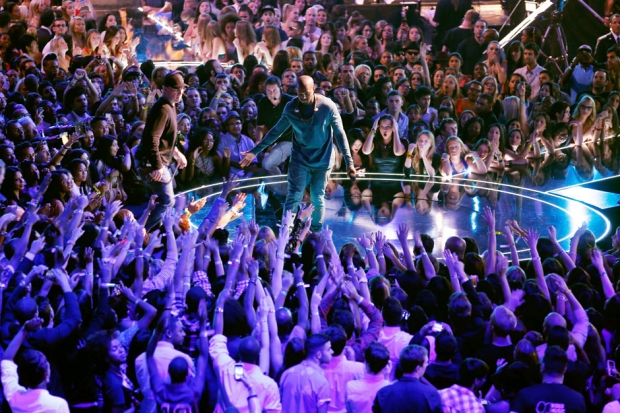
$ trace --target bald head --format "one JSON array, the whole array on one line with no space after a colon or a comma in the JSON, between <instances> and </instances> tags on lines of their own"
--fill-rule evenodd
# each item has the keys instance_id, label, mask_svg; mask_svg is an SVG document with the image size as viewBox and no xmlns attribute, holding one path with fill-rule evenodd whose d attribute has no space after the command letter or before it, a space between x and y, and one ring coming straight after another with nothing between
<instances>
[{"instance_id":1,"label":"bald head","mask_svg":"<svg viewBox=\"0 0 620 413\"><path fill-rule=\"evenodd\" d=\"M310 104L314 102L314 89L315 87L313 78L305 75L298 78L298 96L300 103L305 104Z\"/></svg>"},{"instance_id":2,"label":"bald head","mask_svg":"<svg viewBox=\"0 0 620 413\"><path fill-rule=\"evenodd\" d=\"M554 312L548 314L545 318L543 326L544 330L547 331L553 327L558 326L566 328L567 326L566 320L565 320L563 316L558 313Z\"/></svg>"},{"instance_id":3,"label":"bald head","mask_svg":"<svg viewBox=\"0 0 620 413\"><path fill-rule=\"evenodd\" d=\"M252 336L249 336L242 339L239 347L239 351L240 361L252 364L258 364L260 348L259 342Z\"/></svg>"},{"instance_id":4,"label":"bald head","mask_svg":"<svg viewBox=\"0 0 620 413\"><path fill-rule=\"evenodd\" d=\"M445 249L457 254L459 260L463 260L465 254L466 246L466 241L459 237L454 236L447 239L444 248Z\"/></svg>"}]
</instances>

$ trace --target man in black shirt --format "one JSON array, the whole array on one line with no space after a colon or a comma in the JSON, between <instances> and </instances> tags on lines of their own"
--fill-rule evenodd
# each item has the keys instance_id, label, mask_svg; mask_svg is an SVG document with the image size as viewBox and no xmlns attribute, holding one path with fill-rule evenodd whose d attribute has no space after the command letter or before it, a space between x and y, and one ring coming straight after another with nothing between
<instances>
[{"instance_id":1,"label":"man in black shirt","mask_svg":"<svg viewBox=\"0 0 620 413\"><path fill-rule=\"evenodd\" d=\"M498 122L497 118L493 112L492 108L493 102L493 98L490 94L482 93L478 98L475 105L475 109L478 116L483 119L485 128L484 133L484 137L486 134L491 125Z\"/></svg>"},{"instance_id":2,"label":"man in black shirt","mask_svg":"<svg viewBox=\"0 0 620 413\"><path fill-rule=\"evenodd\" d=\"M177 126L175 105L182 100L182 96L186 87L182 73L177 70L166 75L163 82L163 91L162 96L154 105L148 114L142 140L137 150L135 159L142 178L156 195L158 204L151 213L145 227L149 229L160 222L163 215L167 208L174 205L174 194L172 176L168 167L175 159L181 169L186 167L187 163L185 156L176 148L177 132Z\"/></svg>"},{"instance_id":3,"label":"man in black shirt","mask_svg":"<svg viewBox=\"0 0 620 413\"><path fill-rule=\"evenodd\" d=\"M322 73L317 71L316 68L318 62L316 54L314 51L306 51L303 55L303 69L301 73L299 73L299 77L306 75L312 77L314 81L314 83L318 85L322 80L326 80L328 78Z\"/></svg>"},{"instance_id":4,"label":"man in black shirt","mask_svg":"<svg viewBox=\"0 0 620 413\"><path fill-rule=\"evenodd\" d=\"M558 346L549 346L546 351L542 363L542 383L522 389L517 395L511 407L511 411L519 413L552 412L575 413L581 413L586 412L586 407L584 397L579 393L569 388L563 384L564 376L568 363L568 358L565 351Z\"/></svg>"},{"instance_id":5,"label":"man in black shirt","mask_svg":"<svg viewBox=\"0 0 620 413\"><path fill-rule=\"evenodd\" d=\"M293 99L293 96L283 93L280 80L277 76L269 76L265 82L265 91L266 95L259 100L258 105L258 125L262 130L265 135L278 121L281 117L287 103ZM282 136L272 147L268 155L264 159L262 165L265 170L271 175L279 175L283 172L280 166L284 164L291 154L292 144L292 128L289 128Z\"/></svg>"},{"instance_id":6,"label":"man in black shirt","mask_svg":"<svg viewBox=\"0 0 620 413\"><path fill-rule=\"evenodd\" d=\"M482 56L485 49L484 38L484 34L487 28L487 21L480 19L474 24L474 35L471 37L462 41L458 46L456 51L463 57L463 65L461 70L463 74L472 75L475 64L479 61Z\"/></svg>"},{"instance_id":7,"label":"man in black shirt","mask_svg":"<svg viewBox=\"0 0 620 413\"><path fill-rule=\"evenodd\" d=\"M454 52L462 41L466 39L471 38L474 34L473 28L476 21L480 19L480 14L472 9L467 11L460 26L450 29L446 34L443 40L443 46L442 51L447 52Z\"/></svg>"}]
</instances>

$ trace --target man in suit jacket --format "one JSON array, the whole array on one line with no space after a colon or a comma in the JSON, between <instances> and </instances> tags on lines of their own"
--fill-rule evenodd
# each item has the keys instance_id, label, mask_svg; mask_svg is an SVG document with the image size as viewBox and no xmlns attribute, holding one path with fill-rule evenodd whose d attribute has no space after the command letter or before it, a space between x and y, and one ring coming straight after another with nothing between
<instances>
[{"instance_id":1,"label":"man in suit jacket","mask_svg":"<svg viewBox=\"0 0 620 413\"><path fill-rule=\"evenodd\" d=\"M606 62L607 58L607 50L611 47L617 44L620 44L620 14L615 14L611 17L611 21L610 25L611 31L607 34L598 38L596 43L595 54L594 56L597 63L602 63Z\"/></svg>"},{"instance_id":2,"label":"man in suit jacket","mask_svg":"<svg viewBox=\"0 0 620 413\"><path fill-rule=\"evenodd\" d=\"M50 8L43 10L41 15L40 22L41 26L37 30L37 35L39 50L43 50L46 44L53 38L53 34L51 28L53 24L55 19L55 15L54 11Z\"/></svg>"}]
</instances>

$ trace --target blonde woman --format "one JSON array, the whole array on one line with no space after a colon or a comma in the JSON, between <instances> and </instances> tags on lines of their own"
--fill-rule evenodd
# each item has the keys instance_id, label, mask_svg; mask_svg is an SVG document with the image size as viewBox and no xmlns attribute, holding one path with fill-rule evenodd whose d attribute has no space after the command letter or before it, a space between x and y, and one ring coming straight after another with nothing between
<instances>
[{"instance_id":1,"label":"blonde woman","mask_svg":"<svg viewBox=\"0 0 620 413\"><path fill-rule=\"evenodd\" d=\"M299 21L300 15L299 8L292 4L285 4L283 10L282 19L284 27L288 27L289 23L291 23Z\"/></svg>"},{"instance_id":2,"label":"blonde woman","mask_svg":"<svg viewBox=\"0 0 620 413\"><path fill-rule=\"evenodd\" d=\"M573 142L580 145L581 143L593 140L595 132L596 110L596 106L593 98L585 94L578 103L572 115L572 119L570 123L572 134Z\"/></svg>"},{"instance_id":3,"label":"blonde woman","mask_svg":"<svg viewBox=\"0 0 620 413\"><path fill-rule=\"evenodd\" d=\"M217 59L224 62L226 58L226 46L221 36L220 25L215 21L209 21L205 30L200 39L201 45L200 49L202 58L205 61L212 59ZM220 59L221 55L224 57Z\"/></svg>"},{"instance_id":4,"label":"blonde woman","mask_svg":"<svg viewBox=\"0 0 620 413\"><path fill-rule=\"evenodd\" d=\"M75 3L72 3L74 2L67 0L69 1L64 1L62 4L62 18L68 23L70 22L72 17L75 17Z\"/></svg>"},{"instance_id":5,"label":"blonde woman","mask_svg":"<svg viewBox=\"0 0 620 413\"><path fill-rule=\"evenodd\" d=\"M432 132L428 130L424 130L418 135L417 143L409 143L407 151L407 158L405 162L405 176L409 177L412 171L415 171L415 175L426 175L432 178L434 177L441 164L441 156L435 152L435 138Z\"/></svg>"},{"instance_id":6,"label":"blonde woman","mask_svg":"<svg viewBox=\"0 0 620 413\"><path fill-rule=\"evenodd\" d=\"M448 151L441 156L440 172L442 176L449 177L456 175L467 175L470 171L477 174L485 174L487 171L486 165L482 159L476 154L470 153L468 148L461 139L453 135L446 140L446 151Z\"/></svg>"},{"instance_id":7,"label":"blonde woman","mask_svg":"<svg viewBox=\"0 0 620 413\"><path fill-rule=\"evenodd\" d=\"M438 97L449 97L455 100L460 99L462 96L458 82L457 78L453 75L449 75L445 77L443 82L438 92Z\"/></svg>"},{"instance_id":8,"label":"blonde woman","mask_svg":"<svg viewBox=\"0 0 620 413\"><path fill-rule=\"evenodd\" d=\"M50 40L50 52L55 53L58 57L59 64L61 69L65 71L68 71L70 63L70 57L65 54L68 52L68 46L66 42L63 37L58 37Z\"/></svg>"},{"instance_id":9,"label":"blonde woman","mask_svg":"<svg viewBox=\"0 0 620 413\"><path fill-rule=\"evenodd\" d=\"M69 26L70 34L72 37L74 51L73 55L76 55L75 49L80 49L80 55L81 53L81 49L85 48L87 44L86 33L86 27L85 22L83 18L78 16L70 20Z\"/></svg>"},{"instance_id":10,"label":"blonde woman","mask_svg":"<svg viewBox=\"0 0 620 413\"><path fill-rule=\"evenodd\" d=\"M100 54L101 36L99 32L95 29L92 29L87 32L86 37L86 42L85 46L82 50L82 55L85 56L91 56L91 55L95 56Z\"/></svg>"},{"instance_id":11,"label":"blonde woman","mask_svg":"<svg viewBox=\"0 0 620 413\"><path fill-rule=\"evenodd\" d=\"M29 27L37 28L40 27L40 20L41 14L49 4L49 0L31 0L29 7L29 16L28 23Z\"/></svg>"},{"instance_id":12,"label":"blonde woman","mask_svg":"<svg viewBox=\"0 0 620 413\"><path fill-rule=\"evenodd\" d=\"M294 59L299 59L301 60L303 56L302 50L299 48L295 46L287 46L286 50L289 56L290 62Z\"/></svg>"},{"instance_id":13,"label":"blonde woman","mask_svg":"<svg viewBox=\"0 0 620 413\"><path fill-rule=\"evenodd\" d=\"M270 69L273 65L273 59L277 51L281 50L281 38L278 30L275 26L269 25L264 28L263 35L263 41L257 43L254 54L259 58L259 62L264 63Z\"/></svg>"},{"instance_id":14,"label":"blonde woman","mask_svg":"<svg viewBox=\"0 0 620 413\"><path fill-rule=\"evenodd\" d=\"M192 50L195 56L201 56L202 50L202 44L203 40L207 35L206 33L209 22L212 20L211 16L207 14L201 14L198 18L196 25L196 36L192 36L191 40L191 44Z\"/></svg>"},{"instance_id":15,"label":"blonde woman","mask_svg":"<svg viewBox=\"0 0 620 413\"><path fill-rule=\"evenodd\" d=\"M254 53L257 44L255 31L251 24L245 20L239 20L235 26L235 39L233 42L237 51L238 62L243 62L247 56Z\"/></svg>"}]
</instances>

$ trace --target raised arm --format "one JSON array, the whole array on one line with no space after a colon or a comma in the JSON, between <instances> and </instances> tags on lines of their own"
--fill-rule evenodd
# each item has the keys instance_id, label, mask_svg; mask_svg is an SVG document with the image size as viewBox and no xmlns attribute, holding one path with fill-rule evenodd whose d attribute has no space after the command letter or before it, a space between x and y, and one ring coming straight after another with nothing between
<instances>
[{"instance_id":1,"label":"raised arm","mask_svg":"<svg viewBox=\"0 0 620 413\"><path fill-rule=\"evenodd\" d=\"M309 306L308 297L306 292L304 280L303 279L304 273L302 264L298 265L300 266L293 265L295 287L297 292L297 296L299 303L299 307L297 317L297 325L306 332L308 325L308 318Z\"/></svg>"},{"instance_id":2,"label":"raised arm","mask_svg":"<svg viewBox=\"0 0 620 413\"><path fill-rule=\"evenodd\" d=\"M527 238L530 249L532 263L533 265L537 283L546 299L551 303L551 299L549 290L546 282L544 277L544 273L540 257L536 248L539 237L538 233L533 227L527 231Z\"/></svg>"},{"instance_id":3,"label":"raised arm","mask_svg":"<svg viewBox=\"0 0 620 413\"><path fill-rule=\"evenodd\" d=\"M406 266L408 271L415 271L415 266L412 255L411 251L408 245L408 237L409 229L408 224L404 223L398 226L397 235L401 245Z\"/></svg>"},{"instance_id":4,"label":"raised arm","mask_svg":"<svg viewBox=\"0 0 620 413\"><path fill-rule=\"evenodd\" d=\"M574 262L571 258L569 254L565 251L559 243L557 239L557 232L555 227L552 225L547 227L547 232L548 230L549 237L553 244L557 253L564 263L568 272L576 267Z\"/></svg>"},{"instance_id":5,"label":"raised arm","mask_svg":"<svg viewBox=\"0 0 620 413\"><path fill-rule=\"evenodd\" d=\"M509 244L509 250L510 248L512 266L519 266L519 257L512 229L511 225L505 225L503 234Z\"/></svg>"},{"instance_id":6,"label":"raised arm","mask_svg":"<svg viewBox=\"0 0 620 413\"><path fill-rule=\"evenodd\" d=\"M415 230L414 235L414 246L419 250L420 254L419 254L424 270L424 274L428 282L429 281L436 276L435 268L428 254L425 250L425 248L422 242L421 237L420 231Z\"/></svg>"},{"instance_id":7,"label":"raised arm","mask_svg":"<svg viewBox=\"0 0 620 413\"><path fill-rule=\"evenodd\" d=\"M496 272L496 252L497 248L496 244L495 221L495 212L488 206L483 209L483 213L482 215L488 229L488 252L486 260L486 275L488 275Z\"/></svg>"},{"instance_id":8,"label":"raised arm","mask_svg":"<svg viewBox=\"0 0 620 413\"><path fill-rule=\"evenodd\" d=\"M614 288L607 273L603 255L599 250L595 249L592 252L592 261L599 273L604 294L606 301L615 295Z\"/></svg>"},{"instance_id":9,"label":"raised arm","mask_svg":"<svg viewBox=\"0 0 620 413\"><path fill-rule=\"evenodd\" d=\"M378 116L375 120L373 125L363 144L362 151L365 155L369 155L371 154L374 147L373 142L374 137L377 131L379 119L379 117Z\"/></svg>"}]
</instances>

